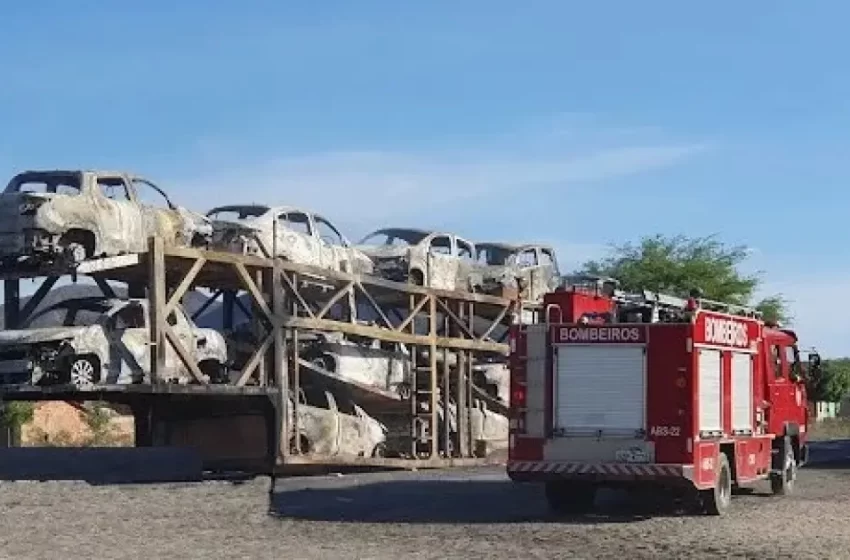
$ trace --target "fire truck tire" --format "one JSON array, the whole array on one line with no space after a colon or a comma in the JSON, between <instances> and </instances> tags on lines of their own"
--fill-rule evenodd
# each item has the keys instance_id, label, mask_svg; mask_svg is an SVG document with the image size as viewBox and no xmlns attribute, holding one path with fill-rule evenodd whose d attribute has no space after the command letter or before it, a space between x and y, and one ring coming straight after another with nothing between
<instances>
[{"instance_id":1,"label":"fire truck tire","mask_svg":"<svg viewBox=\"0 0 850 560\"><path fill-rule=\"evenodd\" d=\"M714 487L711 489L701 491L702 499L706 513L713 515L724 515L728 510L731 503L732 491L732 476L729 461L726 453L722 452L718 456L718 462Z\"/></svg>"},{"instance_id":2,"label":"fire truck tire","mask_svg":"<svg viewBox=\"0 0 850 560\"><path fill-rule=\"evenodd\" d=\"M770 475L771 489L774 495L790 495L793 491L797 476L797 464L792 444L790 438L785 437L783 443L782 452L784 457L782 473L773 473Z\"/></svg>"},{"instance_id":3,"label":"fire truck tire","mask_svg":"<svg viewBox=\"0 0 850 560\"><path fill-rule=\"evenodd\" d=\"M545 494L550 509L553 513L560 514L576 514L589 512L593 509L596 495L596 486L592 484L569 481L559 481L555 482L546 482L545 487Z\"/></svg>"}]
</instances>

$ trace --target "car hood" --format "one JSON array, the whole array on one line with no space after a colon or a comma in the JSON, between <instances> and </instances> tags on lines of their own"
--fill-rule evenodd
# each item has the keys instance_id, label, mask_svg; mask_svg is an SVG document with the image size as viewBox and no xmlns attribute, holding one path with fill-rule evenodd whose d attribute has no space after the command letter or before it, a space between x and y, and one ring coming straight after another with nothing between
<instances>
[{"instance_id":1,"label":"car hood","mask_svg":"<svg viewBox=\"0 0 850 560\"><path fill-rule=\"evenodd\" d=\"M44 328L28 329L10 330L0 331L0 345L7 345L25 344L60 341L72 339L85 332L90 327L46 327Z\"/></svg>"},{"instance_id":2,"label":"car hood","mask_svg":"<svg viewBox=\"0 0 850 560\"><path fill-rule=\"evenodd\" d=\"M250 219L242 221L226 220L212 220L211 223L215 231L247 231L254 232L259 231L263 228L255 220Z\"/></svg>"},{"instance_id":3,"label":"car hood","mask_svg":"<svg viewBox=\"0 0 850 560\"><path fill-rule=\"evenodd\" d=\"M176 210L187 222L192 224L196 232L209 235L213 231L212 222L208 217L204 215L181 206L176 206Z\"/></svg>"},{"instance_id":4,"label":"car hood","mask_svg":"<svg viewBox=\"0 0 850 560\"><path fill-rule=\"evenodd\" d=\"M403 246L384 246L362 245L356 245L354 248L366 255L372 258L378 258L382 259L389 258L403 258L407 256L409 252L409 247Z\"/></svg>"}]
</instances>

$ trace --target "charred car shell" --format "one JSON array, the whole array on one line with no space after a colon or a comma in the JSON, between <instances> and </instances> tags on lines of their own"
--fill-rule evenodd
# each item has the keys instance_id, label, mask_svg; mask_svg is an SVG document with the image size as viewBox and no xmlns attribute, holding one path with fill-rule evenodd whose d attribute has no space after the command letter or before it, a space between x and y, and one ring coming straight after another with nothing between
<instances>
[{"instance_id":1,"label":"charred car shell","mask_svg":"<svg viewBox=\"0 0 850 560\"><path fill-rule=\"evenodd\" d=\"M298 441L293 437L290 442L291 451L295 451L297 445L302 453L329 456L354 456L377 457L383 456L387 432L386 426L368 414L351 400L343 398L317 385L305 384L298 390ZM295 418L295 408L292 404L292 393L290 393L290 422Z\"/></svg>"},{"instance_id":2,"label":"charred car shell","mask_svg":"<svg viewBox=\"0 0 850 560\"><path fill-rule=\"evenodd\" d=\"M347 338L341 333L317 333L314 339L306 343L301 352L302 357L317 366L344 379L396 394L402 398L408 398L410 394L410 383L413 365L409 351L402 344L385 342L374 340L354 341Z\"/></svg>"},{"instance_id":3,"label":"charred car shell","mask_svg":"<svg viewBox=\"0 0 850 560\"><path fill-rule=\"evenodd\" d=\"M23 171L12 178L0 196L0 257L5 262L66 259L76 263L87 258L147 252L149 237L161 237L168 246L207 246L212 234L212 225L204 216L173 204L161 189L146 179L121 172L71 170ZM143 188L147 194L152 192L163 201L162 207L141 203L139 193Z\"/></svg>"},{"instance_id":4,"label":"charred car shell","mask_svg":"<svg viewBox=\"0 0 850 560\"><path fill-rule=\"evenodd\" d=\"M139 383L148 380L150 368L148 300L95 297L86 297L63 300L34 315L21 329L0 331L0 377L4 384L26 384L43 385L57 383L68 383L78 385ZM213 382L225 382L227 377L227 351L224 339L217 331L195 327L181 307L177 306L166 319L201 370ZM194 379L169 344L166 353L166 372L161 373L165 381L188 383Z\"/></svg>"},{"instance_id":5,"label":"charred car shell","mask_svg":"<svg viewBox=\"0 0 850 560\"><path fill-rule=\"evenodd\" d=\"M540 301L545 293L552 292L560 283L560 273L554 249L550 246L538 244L513 244L494 242L478 242L476 246L478 262L484 265L507 268L522 279L521 297L528 301Z\"/></svg>"},{"instance_id":6,"label":"charred car shell","mask_svg":"<svg viewBox=\"0 0 850 560\"><path fill-rule=\"evenodd\" d=\"M302 209L286 206L246 205L229 205L213 208L206 215L213 225L213 235L212 248L232 252L269 258L273 254L294 263L309 265L336 271L350 272L356 274L368 274L372 272L372 261L364 254L353 247L348 239L328 220L322 216Z\"/></svg>"},{"instance_id":7,"label":"charred car shell","mask_svg":"<svg viewBox=\"0 0 850 560\"><path fill-rule=\"evenodd\" d=\"M400 282L406 282L438 289L454 291L490 292L497 289L516 287L516 282L512 269L505 267L493 267L475 262L476 249L473 243L451 233L428 231L411 228L385 228L373 232L362 239L356 246L370 257L374 263L376 273L387 279Z\"/></svg>"}]
</instances>

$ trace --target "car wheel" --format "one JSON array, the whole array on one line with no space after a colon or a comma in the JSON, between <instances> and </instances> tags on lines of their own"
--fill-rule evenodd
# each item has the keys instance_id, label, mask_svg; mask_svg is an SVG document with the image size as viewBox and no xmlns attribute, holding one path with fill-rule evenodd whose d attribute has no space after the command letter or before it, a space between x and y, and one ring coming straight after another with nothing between
<instances>
[{"instance_id":1,"label":"car wheel","mask_svg":"<svg viewBox=\"0 0 850 560\"><path fill-rule=\"evenodd\" d=\"M76 386L90 386L100 382L100 365L98 360L90 356L74 356L69 363L68 370L69 382Z\"/></svg>"},{"instance_id":2,"label":"car wheel","mask_svg":"<svg viewBox=\"0 0 850 560\"><path fill-rule=\"evenodd\" d=\"M320 355L311 359L310 362L314 365L327 371L335 374L335 360L331 357L327 355Z\"/></svg>"},{"instance_id":3,"label":"car wheel","mask_svg":"<svg viewBox=\"0 0 850 560\"><path fill-rule=\"evenodd\" d=\"M226 365L214 360L207 360L199 364L199 368L204 375L206 375L213 384L225 384L230 382Z\"/></svg>"},{"instance_id":4,"label":"car wheel","mask_svg":"<svg viewBox=\"0 0 850 560\"><path fill-rule=\"evenodd\" d=\"M377 444L376 445L371 454L372 458L381 458L386 457L386 444L382 442Z\"/></svg>"},{"instance_id":5,"label":"car wheel","mask_svg":"<svg viewBox=\"0 0 850 560\"><path fill-rule=\"evenodd\" d=\"M64 254L69 261L74 264L79 263L86 260L87 256L87 250L81 243L72 242L64 247Z\"/></svg>"}]
</instances>

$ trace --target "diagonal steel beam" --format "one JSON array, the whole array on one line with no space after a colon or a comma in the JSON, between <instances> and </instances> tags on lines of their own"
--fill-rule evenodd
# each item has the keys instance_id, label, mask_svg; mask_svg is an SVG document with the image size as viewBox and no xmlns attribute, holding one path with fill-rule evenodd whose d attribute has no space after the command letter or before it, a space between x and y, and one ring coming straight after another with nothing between
<instances>
[{"instance_id":1,"label":"diagonal steel beam","mask_svg":"<svg viewBox=\"0 0 850 560\"><path fill-rule=\"evenodd\" d=\"M321 319L330 311L332 307L348 294L354 285L354 281L350 281L342 288L337 291L334 295L318 312L314 317L317 319Z\"/></svg>"},{"instance_id":2,"label":"diagonal steel beam","mask_svg":"<svg viewBox=\"0 0 850 560\"><path fill-rule=\"evenodd\" d=\"M201 256L194 262L192 266L175 289L165 306L164 315L167 317L173 311L194 281L206 262L206 258Z\"/></svg>"},{"instance_id":3,"label":"diagonal steel beam","mask_svg":"<svg viewBox=\"0 0 850 560\"><path fill-rule=\"evenodd\" d=\"M420 301L413 307L408 316L401 324L396 330L398 331L402 331L410 325L415 319L417 315L421 312L425 305L429 302L429 298L434 296L427 295L423 295ZM415 295L411 293L411 298L415 298Z\"/></svg>"},{"instance_id":4,"label":"diagonal steel beam","mask_svg":"<svg viewBox=\"0 0 850 560\"><path fill-rule=\"evenodd\" d=\"M455 323L458 327L462 329L468 337L475 338L475 335L466 323L458 317L440 297L436 300L438 304L445 312Z\"/></svg>"}]
</instances>

